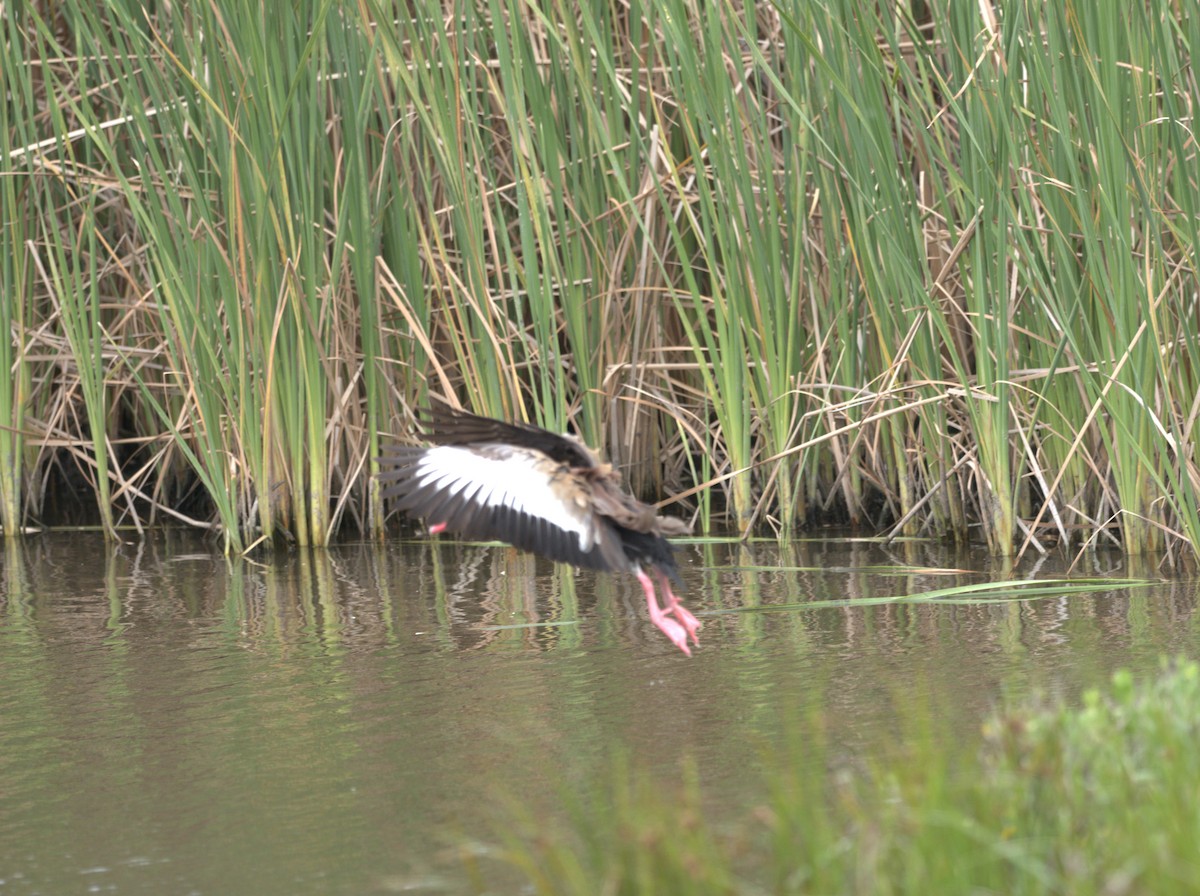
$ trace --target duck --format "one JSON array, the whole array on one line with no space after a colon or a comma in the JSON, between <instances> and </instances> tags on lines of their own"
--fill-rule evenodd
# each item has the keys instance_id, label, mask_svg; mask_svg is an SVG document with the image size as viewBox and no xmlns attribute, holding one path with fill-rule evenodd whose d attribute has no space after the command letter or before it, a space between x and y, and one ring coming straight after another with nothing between
<instances>
[{"instance_id":1,"label":"duck","mask_svg":"<svg viewBox=\"0 0 1200 896\"><path fill-rule=\"evenodd\" d=\"M670 586L681 584L669 537L691 533L691 525L679 518L659 515L654 507L638 500L623 487L620 474L576 436L555 433L529 424L480 416L433 400L420 417L429 446L396 446L380 454L378 478L383 499L408 516L425 520L429 534L451 533L472 540L496 540L577 568L633 573L644 591L651 622L687 656L696 645L701 624L681 602ZM660 604L655 582L664 596Z\"/></svg>"}]
</instances>

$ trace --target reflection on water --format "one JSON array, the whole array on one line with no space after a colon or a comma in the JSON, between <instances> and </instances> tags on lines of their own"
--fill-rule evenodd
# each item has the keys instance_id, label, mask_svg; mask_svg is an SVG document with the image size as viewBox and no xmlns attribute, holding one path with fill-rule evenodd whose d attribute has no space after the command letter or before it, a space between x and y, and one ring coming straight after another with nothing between
<instances>
[{"instance_id":1,"label":"reflection on water","mask_svg":"<svg viewBox=\"0 0 1200 896\"><path fill-rule=\"evenodd\" d=\"M924 592L975 581L1064 574L1049 561L1013 571L981 557L910 544L890 552L846 540L757 546L687 545L679 556L689 604L706 622L697 656L686 659L649 624L635 580L569 572L505 549L442 544L349 545L324 553L296 552L267 559L228 560L189 536L166 533L145 544L108 547L99 537L53 535L5 546L0 614L0 889L20 893L289 893L456 892L462 884L458 843L492 838L513 797L530 811L553 813L576 784L597 778L617 750L666 780L678 778L681 756L694 756L714 812L735 815L761 796L754 760L791 718L815 706L825 713L834 747L864 757L905 728L897 714L910 695L971 731L1001 696L1038 688L1071 695L1122 665L1145 670L1163 653L1197 654L1196 589L1192 583L1010 602L802 608L806 602ZM1118 558L1100 556L1085 574L1127 575Z\"/></svg>"}]
</instances>

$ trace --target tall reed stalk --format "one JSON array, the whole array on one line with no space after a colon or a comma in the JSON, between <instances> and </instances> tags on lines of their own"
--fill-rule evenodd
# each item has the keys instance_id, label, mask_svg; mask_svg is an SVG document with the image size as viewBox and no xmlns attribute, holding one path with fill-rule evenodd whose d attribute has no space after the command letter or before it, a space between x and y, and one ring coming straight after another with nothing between
<instances>
[{"instance_id":1,"label":"tall reed stalk","mask_svg":"<svg viewBox=\"0 0 1200 896\"><path fill-rule=\"evenodd\" d=\"M29 230L35 219L24 213L31 198L31 173L27 158L22 158L17 146L29 141L30 133L27 123L13 118L14 103L4 102L0 104L0 165L13 174L20 170L25 177L0 176L0 217L5 223L0 229L0 295L7 298L0 302L0 335L0 355L0 370L9 372L0 385L0 528L8 539L19 533L21 526L26 441L24 431L24 420L30 388L30 369L26 357L28 307L32 290L32 275L27 248L30 237ZM23 40L13 39L11 18L0 24L0 43L4 52L0 59L0 96L8 96L12 91L28 90L29 80L12 76L26 63Z\"/></svg>"}]
</instances>

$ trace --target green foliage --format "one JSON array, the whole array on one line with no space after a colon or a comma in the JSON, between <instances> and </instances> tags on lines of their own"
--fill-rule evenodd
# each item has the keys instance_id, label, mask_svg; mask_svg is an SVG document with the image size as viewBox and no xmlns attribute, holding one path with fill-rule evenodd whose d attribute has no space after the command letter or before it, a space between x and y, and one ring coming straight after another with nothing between
<instances>
[{"instance_id":1,"label":"green foliage","mask_svg":"<svg viewBox=\"0 0 1200 896\"><path fill-rule=\"evenodd\" d=\"M233 0L159 6L68 2L20 7L0 25L0 147L7 165L0 185L3 362L13 384L0 391L0 524L11 534L23 510L41 508L45 446L70 453L86 472L107 528L169 516L218 529L232 550L283 534L322 545L343 525L381 534L385 512L369 483L382 432L403 435L429 392L455 396L479 412L574 428L609 452L639 494L689 491L703 525L787 532L821 515L965 540L974 528L998 555L1056 542L1192 554L1200 543L1195 395L1200 391L1195 153L1190 124L1199 33L1177 4L870 5L831 0L757 6L665 0L610 4L485 0L464 4L307 1L277 10Z\"/></svg>"},{"instance_id":2,"label":"green foliage","mask_svg":"<svg viewBox=\"0 0 1200 896\"><path fill-rule=\"evenodd\" d=\"M496 855L525 874L537 893L792 893L898 894L996 892L1011 894L1100 893L1186 894L1200 887L1195 851L1200 825L1194 783L1200 776L1196 740L1200 733L1200 665L1183 662L1165 667L1157 680L1136 683L1127 672L1116 673L1108 690L1085 693L1081 706L1021 704L998 713L986 723L982 742L938 725L927 709L916 712L915 730L901 732L891 753L870 765L854 767L832 748L819 714L810 710L781 750L763 757L767 797L736 827L716 829L704 817L705 794L687 766L679 795L649 784L644 774L618 763L611 778L576 796L566 826L521 817Z\"/></svg>"}]
</instances>

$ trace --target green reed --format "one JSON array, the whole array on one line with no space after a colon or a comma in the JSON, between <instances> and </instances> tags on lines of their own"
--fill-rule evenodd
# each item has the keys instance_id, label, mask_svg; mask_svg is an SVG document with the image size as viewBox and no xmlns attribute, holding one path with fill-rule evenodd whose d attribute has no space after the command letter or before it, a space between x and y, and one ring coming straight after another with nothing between
<instances>
[{"instance_id":1,"label":"green reed","mask_svg":"<svg viewBox=\"0 0 1200 896\"><path fill-rule=\"evenodd\" d=\"M1168 4L975 7L934 3L918 21L909 12L824 0L746 10L729 3L636 0L625 6L484 0L467 6L309 3L270 14L234 0L148 11L134 4L63 4L54 24L27 8L4 24L3 286L14 299L1 312L12 385L0 399L0 520L8 533L40 494L19 495L57 451L71 452L90 473L102 514L139 525L169 516L216 528L234 550L283 535L322 545L344 526L382 533L385 511L369 483L382 438L408 438L415 408L431 394L452 394L479 412L573 427L612 456L639 494L690 491L702 525L784 532L823 517L964 539L977 530L995 552L1116 539L1132 552L1200 544L1195 448L1198 341L1195 310L1197 221L1189 121L1197 27Z\"/></svg>"},{"instance_id":2,"label":"green reed","mask_svg":"<svg viewBox=\"0 0 1200 896\"><path fill-rule=\"evenodd\" d=\"M27 157L19 151L21 146L32 141L28 122L13 117L14 103L0 103L0 163L6 172L24 172L24 179L13 176L0 177L0 216L6 224L0 230L0 294L10 299L0 302L0 332L11 335L0 339L0 370L11 372L0 388L0 527L7 537L20 531L24 490L21 485L27 463L24 421L31 392L30 365L25 356L32 277L26 246L34 219L22 211L32 202L31 172ZM29 79L14 78L11 73L20 72L27 61L24 42L16 40L10 31L13 20L9 16L0 26L3 54L0 58L0 95L29 89ZM27 94L23 105L30 105Z\"/></svg>"}]
</instances>

